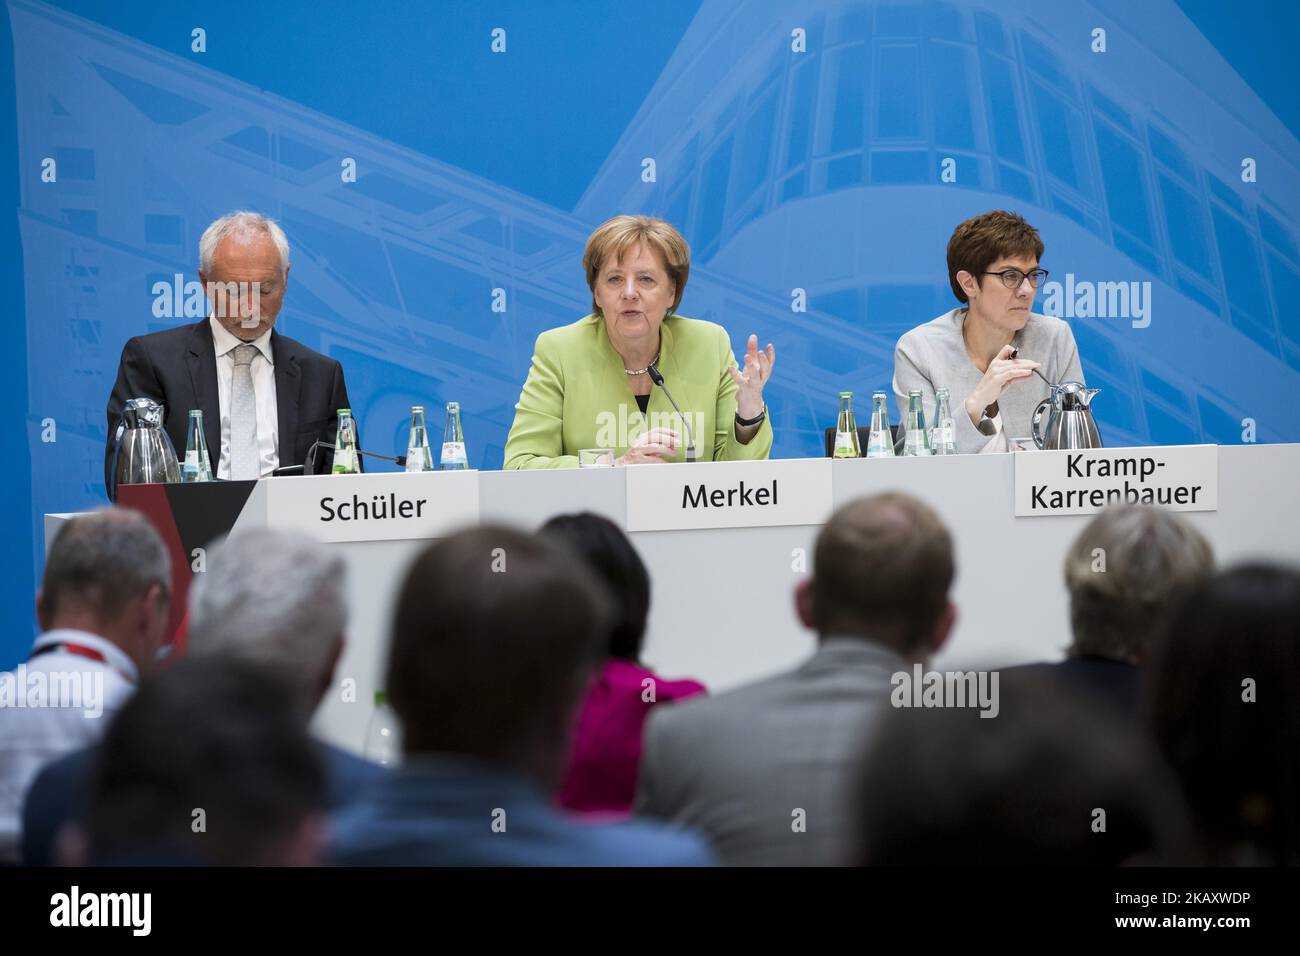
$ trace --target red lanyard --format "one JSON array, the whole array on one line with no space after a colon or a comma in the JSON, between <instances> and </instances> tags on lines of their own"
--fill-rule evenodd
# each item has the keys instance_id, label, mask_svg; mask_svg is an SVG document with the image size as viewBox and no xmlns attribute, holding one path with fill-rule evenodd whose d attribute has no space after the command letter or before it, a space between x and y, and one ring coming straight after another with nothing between
<instances>
[{"instance_id":1,"label":"red lanyard","mask_svg":"<svg viewBox=\"0 0 1300 956\"><path fill-rule=\"evenodd\" d=\"M85 645L67 642L61 642L44 646L36 650L29 656L29 660L45 654L60 651L104 663L130 683L134 683L134 679L111 665L103 653L96 649Z\"/></svg>"}]
</instances>

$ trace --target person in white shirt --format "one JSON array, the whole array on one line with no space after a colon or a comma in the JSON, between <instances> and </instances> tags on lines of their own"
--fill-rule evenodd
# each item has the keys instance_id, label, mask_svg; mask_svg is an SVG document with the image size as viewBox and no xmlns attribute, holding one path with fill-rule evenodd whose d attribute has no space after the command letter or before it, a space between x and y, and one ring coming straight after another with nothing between
<instances>
[{"instance_id":1,"label":"person in white shirt","mask_svg":"<svg viewBox=\"0 0 1300 956\"><path fill-rule=\"evenodd\" d=\"M20 837L20 816L26 789L39 770L50 760L100 740L110 720L131 695L141 675L151 670L166 632L171 592L170 558L162 539L141 513L117 509L108 509L74 518L60 531L49 551L36 606L41 631L27 660L10 672L0 673L0 864L17 862Z\"/></svg>"}]
</instances>

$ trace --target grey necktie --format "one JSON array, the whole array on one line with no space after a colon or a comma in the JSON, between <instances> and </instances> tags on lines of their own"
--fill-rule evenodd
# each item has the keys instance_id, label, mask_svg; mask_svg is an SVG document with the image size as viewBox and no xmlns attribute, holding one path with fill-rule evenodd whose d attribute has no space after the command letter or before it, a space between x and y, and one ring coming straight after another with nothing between
<instances>
[{"instance_id":1,"label":"grey necktie","mask_svg":"<svg viewBox=\"0 0 1300 956\"><path fill-rule=\"evenodd\" d=\"M233 351L234 363L230 403L230 473L233 480L256 479L260 477L260 466L257 433L256 406L251 369L251 364L258 352L256 346L245 344L236 347Z\"/></svg>"}]
</instances>

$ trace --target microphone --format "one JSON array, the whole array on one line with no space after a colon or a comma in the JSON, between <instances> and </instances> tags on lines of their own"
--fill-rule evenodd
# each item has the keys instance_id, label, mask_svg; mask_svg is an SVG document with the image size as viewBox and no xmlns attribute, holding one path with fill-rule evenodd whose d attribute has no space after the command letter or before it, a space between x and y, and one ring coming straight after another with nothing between
<instances>
[{"instance_id":1,"label":"microphone","mask_svg":"<svg viewBox=\"0 0 1300 956\"><path fill-rule=\"evenodd\" d=\"M308 466L314 475L317 451L321 449L336 450L336 445L322 440L317 440L309 449L307 455L307 465L289 466L276 470L275 474L293 474L292 469L304 469ZM386 456L356 448L358 454L368 457L389 461L404 467L407 460L406 456Z\"/></svg>"},{"instance_id":2,"label":"microphone","mask_svg":"<svg viewBox=\"0 0 1300 956\"><path fill-rule=\"evenodd\" d=\"M647 366L647 372L653 383L662 389L665 395L685 427L687 437L686 458L686 463L692 463L696 461L696 451L689 422L682 412L665 385L663 377L655 365Z\"/></svg>"}]
</instances>

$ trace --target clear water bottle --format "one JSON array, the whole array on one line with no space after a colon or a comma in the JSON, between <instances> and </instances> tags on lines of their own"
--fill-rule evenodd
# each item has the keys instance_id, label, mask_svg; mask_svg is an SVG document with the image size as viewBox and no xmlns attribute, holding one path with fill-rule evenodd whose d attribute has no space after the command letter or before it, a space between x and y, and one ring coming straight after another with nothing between
<instances>
[{"instance_id":1,"label":"clear water bottle","mask_svg":"<svg viewBox=\"0 0 1300 956\"><path fill-rule=\"evenodd\" d=\"M873 396L872 418L866 458L895 457L894 446L889 417L887 394L883 391L874 391Z\"/></svg>"},{"instance_id":2,"label":"clear water bottle","mask_svg":"<svg viewBox=\"0 0 1300 956\"><path fill-rule=\"evenodd\" d=\"M187 433L187 442L181 477L182 482L205 482L214 480L204 433L202 411L198 409L191 409L189 413Z\"/></svg>"},{"instance_id":3,"label":"clear water bottle","mask_svg":"<svg viewBox=\"0 0 1300 956\"><path fill-rule=\"evenodd\" d=\"M412 406L405 470L409 472L425 472L433 470L431 451L428 440L424 409L423 406Z\"/></svg>"},{"instance_id":4,"label":"clear water bottle","mask_svg":"<svg viewBox=\"0 0 1300 956\"><path fill-rule=\"evenodd\" d=\"M833 458L857 458L862 456L855 419L852 406L852 393L845 391L839 394L840 402L836 428L835 441L833 453Z\"/></svg>"},{"instance_id":5,"label":"clear water bottle","mask_svg":"<svg viewBox=\"0 0 1300 956\"><path fill-rule=\"evenodd\" d=\"M356 429L350 409L338 409L338 422L336 444L332 470L332 474L358 474L358 461Z\"/></svg>"},{"instance_id":6,"label":"clear water bottle","mask_svg":"<svg viewBox=\"0 0 1300 956\"><path fill-rule=\"evenodd\" d=\"M446 418L440 460L440 470L464 470L469 468L461 422L459 402L448 402L446 406Z\"/></svg>"},{"instance_id":7,"label":"clear water bottle","mask_svg":"<svg viewBox=\"0 0 1300 956\"><path fill-rule=\"evenodd\" d=\"M931 450L934 455L955 455L955 427L950 406L950 390L944 386L936 391L936 401L931 433Z\"/></svg>"},{"instance_id":8,"label":"clear water bottle","mask_svg":"<svg viewBox=\"0 0 1300 956\"><path fill-rule=\"evenodd\" d=\"M903 455L910 457L931 455L928 433L926 429L921 390L910 390L908 414L905 424L905 437Z\"/></svg>"},{"instance_id":9,"label":"clear water bottle","mask_svg":"<svg viewBox=\"0 0 1300 956\"><path fill-rule=\"evenodd\" d=\"M396 714L387 703L385 691L377 690L374 696L374 710L368 723L364 753L365 758L386 767L395 767L401 763L401 730Z\"/></svg>"}]
</instances>

